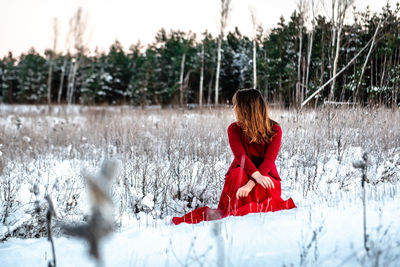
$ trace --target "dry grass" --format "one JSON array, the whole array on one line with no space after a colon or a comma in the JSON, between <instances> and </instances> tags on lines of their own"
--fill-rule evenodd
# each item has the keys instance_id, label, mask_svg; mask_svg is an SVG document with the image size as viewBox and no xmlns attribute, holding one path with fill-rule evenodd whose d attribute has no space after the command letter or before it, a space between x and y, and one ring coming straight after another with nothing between
<instances>
[{"instance_id":1,"label":"dry grass","mask_svg":"<svg viewBox=\"0 0 400 267\"><path fill-rule=\"evenodd\" d=\"M224 175L233 158L225 131L234 118L231 108L195 110L148 109L144 110L125 107L34 107L2 106L0 118L1 155L0 160L0 200L3 205L0 210L0 221L5 224L11 214L22 207L28 211L33 201L22 201L17 197L22 185L38 183L51 195L63 219L83 219L84 197L84 184L79 174L79 169L98 166L106 157L116 157L123 161L122 175L114 182L114 202L117 208L116 223L122 225L126 214L134 216L142 211L160 219L173 214L181 214L202 205L216 206L224 183ZM356 157L355 150L366 151L371 159L370 179L372 185L386 184L384 188L369 195L376 198L397 195L398 173L395 168L400 168L400 159L396 158L400 148L400 111L393 109L340 109L326 108L326 109L295 111L271 109L271 117L281 123L283 131L282 145L276 164L282 178L285 192L295 192L304 197L312 195L328 201L330 192L358 192L354 188L358 183L359 174L351 166L351 160ZM74 173L57 173L55 178L52 171L55 162L69 162ZM372 177L380 166L387 166L386 176ZM34 236L33 231L8 232L8 235ZM144 205L142 201L146 195L155 202L154 208ZM329 172L332 161L342 169L333 174Z\"/></svg>"}]
</instances>

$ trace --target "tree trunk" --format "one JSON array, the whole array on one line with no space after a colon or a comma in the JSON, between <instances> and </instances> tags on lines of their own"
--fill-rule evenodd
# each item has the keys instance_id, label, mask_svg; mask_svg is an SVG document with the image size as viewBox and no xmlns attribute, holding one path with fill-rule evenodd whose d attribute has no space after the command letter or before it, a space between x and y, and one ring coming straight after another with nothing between
<instances>
[{"instance_id":1,"label":"tree trunk","mask_svg":"<svg viewBox=\"0 0 400 267\"><path fill-rule=\"evenodd\" d=\"M68 105L71 105L73 100L73 96L75 89L75 81L78 68L79 64L79 61L75 61L77 62L71 62L72 67L71 65L72 70L70 70L70 74L71 74L68 81L67 97L67 101Z\"/></svg>"},{"instance_id":2,"label":"tree trunk","mask_svg":"<svg viewBox=\"0 0 400 267\"><path fill-rule=\"evenodd\" d=\"M358 83L357 84L353 98L353 99L354 104L357 100L358 93L358 89L361 83L364 72L368 61L374 46L376 37L380 26L381 24L381 20L378 24L377 28L375 31L372 41L371 46L367 55L366 59L362 68ZM372 74L371 76L371 82L372 80Z\"/></svg>"},{"instance_id":3,"label":"tree trunk","mask_svg":"<svg viewBox=\"0 0 400 267\"><path fill-rule=\"evenodd\" d=\"M369 45L371 43L372 39L367 42L367 43L363 48L359 50L357 54L348 62L346 66L341 69L335 76L330 79L320 87L309 97L301 104L301 108L324 88L334 79L348 68L361 54Z\"/></svg>"},{"instance_id":4,"label":"tree trunk","mask_svg":"<svg viewBox=\"0 0 400 267\"><path fill-rule=\"evenodd\" d=\"M332 77L335 77L337 72L337 68L340 51L341 34L342 30L343 27L341 25L337 33L336 42L336 49L335 56L334 60L333 67ZM331 86L330 97L329 97L332 101L334 100L335 86L336 78L333 78Z\"/></svg>"},{"instance_id":5,"label":"tree trunk","mask_svg":"<svg viewBox=\"0 0 400 267\"><path fill-rule=\"evenodd\" d=\"M54 36L53 41L53 50L51 54L50 55L50 62L48 78L48 83L47 81L48 87L47 97L48 105L52 104L51 103L51 99L52 83L52 73L54 61L54 56L56 56L56 52L58 36L58 22L57 18L54 18L53 21L53 32Z\"/></svg>"},{"instance_id":6,"label":"tree trunk","mask_svg":"<svg viewBox=\"0 0 400 267\"><path fill-rule=\"evenodd\" d=\"M303 40L302 29L302 25L299 25L299 41L298 60L298 74L296 86L296 104L297 108L301 103L300 100L301 96L300 98L301 76L301 68L302 50L302 44Z\"/></svg>"},{"instance_id":7,"label":"tree trunk","mask_svg":"<svg viewBox=\"0 0 400 267\"><path fill-rule=\"evenodd\" d=\"M384 80L386 73L387 56L387 54L385 51L383 66L380 68L382 68L381 79L380 85L381 89L382 90L384 82Z\"/></svg>"},{"instance_id":8,"label":"tree trunk","mask_svg":"<svg viewBox=\"0 0 400 267\"><path fill-rule=\"evenodd\" d=\"M212 84L214 76L214 71L211 71L211 76L209 82L208 90L207 103L209 105L211 104L211 100L212 88Z\"/></svg>"},{"instance_id":9,"label":"tree trunk","mask_svg":"<svg viewBox=\"0 0 400 267\"><path fill-rule=\"evenodd\" d=\"M374 61L372 57L371 62L371 70L370 77L371 75L370 81L370 85L371 89L373 88L373 77L374 79L373 73L374 75L373 71L374 63L373 65ZM370 90L366 92L368 93L367 94L367 95L369 99L369 92L372 91Z\"/></svg>"},{"instance_id":10,"label":"tree trunk","mask_svg":"<svg viewBox=\"0 0 400 267\"><path fill-rule=\"evenodd\" d=\"M324 40L324 32L326 31L322 30L321 43L321 68L320 72L321 71L320 81L320 85L321 87L324 82L324 71L325 71L324 67L325 57Z\"/></svg>"},{"instance_id":11,"label":"tree trunk","mask_svg":"<svg viewBox=\"0 0 400 267\"><path fill-rule=\"evenodd\" d=\"M221 0L220 3L221 3L220 18L219 33L218 42L218 46L217 67L216 73L215 88L215 105L218 105L219 101L218 102L219 94L219 78L220 74L221 54L221 49L222 41L224 37L224 32L227 25L228 18L230 13L230 6L231 0Z\"/></svg>"},{"instance_id":12,"label":"tree trunk","mask_svg":"<svg viewBox=\"0 0 400 267\"><path fill-rule=\"evenodd\" d=\"M309 76L310 64L312 51L313 39L313 29L312 29L310 34L309 41L308 51L307 60L306 76L305 85L305 95L309 94L308 93Z\"/></svg>"},{"instance_id":13,"label":"tree trunk","mask_svg":"<svg viewBox=\"0 0 400 267\"><path fill-rule=\"evenodd\" d=\"M377 87L379 83L378 68L379 66L378 61L378 57L376 54L375 59L375 86Z\"/></svg>"},{"instance_id":14,"label":"tree trunk","mask_svg":"<svg viewBox=\"0 0 400 267\"><path fill-rule=\"evenodd\" d=\"M187 92L188 92L189 88L189 81L190 75L192 71L193 70L189 70L186 74L183 82L184 84L183 89L184 95L183 93L184 97L184 105L186 102L186 104L188 103L187 94L184 93Z\"/></svg>"},{"instance_id":15,"label":"tree trunk","mask_svg":"<svg viewBox=\"0 0 400 267\"><path fill-rule=\"evenodd\" d=\"M73 77L74 67L75 66L73 61L71 61L69 69L67 84L66 101L69 106L70 102L70 99L72 84Z\"/></svg>"},{"instance_id":16,"label":"tree trunk","mask_svg":"<svg viewBox=\"0 0 400 267\"><path fill-rule=\"evenodd\" d=\"M268 94L268 88L269 90L268 86L269 84L268 82L268 78L264 78L265 81L264 96L267 102L269 101ZM267 58L268 59L265 47L264 49L264 62L268 63L267 62Z\"/></svg>"},{"instance_id":17,"label":"tree trunk","mask_svg":"<svg viewBox=\"0 0 400 267\"><path fill-rule=\"evenodd\" d=\"M199 97L199 106L200 110L202 108L203 92L204 73L204 44L202 45L201 58L201 67L200 80Z\"/></svg>"},{"instance_id":18,"label":"tree trunk","mask_svg":"<svg viewBox=\"0 0 400 267\"><path fill-rule=\"evenodd\" d=\"M257 89L257 76L256 59L256 40L254 36L253 43L253 88L256 89Z\"/></svg>"},{"instance_id":19,"label":"tree trunk","mask_svg":"<svg viewBox=\"0 0 400 267\"><path fill-rule=\"evenodd\" d=\"M50 59L50 63L48 76L47 85L47 100L49 106L51 103L51 95L52 79L52 75L53 61L54 60Z\"/></svg>"},{"instance_id":20,"label":"tree trunk","mask_svg":"<svg viewBox=\"0 0 400 267\"><path fill-rule=\"evenodd\" d=\"M216 78L215 83L215 105L219 104L218 103L219 87L219 77L220 73L221 55L221 42L222 37L221 35L218 39L218 43L217 60Z\"/></svg>"},{"instance_id":21,"label":"tree trunk","mask_svg":"<svg viewBox=\"0 0 400 267\"><path fill-rule=\"evenodd\" d=\"M330 68L329 67L330 75L329 77L332 78L333 76L333 57L335 48L336 36L336 25L335 14L336 4L336 0L332 0L332 7L331 5L332 11L331 19L332 21L332 33L330 50L330 54L328 57L329 64ZM330 97L330 94L329 95Z\"/></svg>"},{"instance_id":22,"label":"tree trunk","mask_svg":"<svg viewBox=\"0 0 400 267\"><path fill-rule=\"evenodd\" d=\"M65 72L67 65L67 61L65 58L64 63L62 69L60 84L58 94L57 103L60 104L61 102L62 93L64 81Z\"/></svg>"},{"instance_id":23,"label":"tree trunk","mask_svg":"<svg viewBox=\"0 0 400 267\"><path fill-rule=\"evenodd\" d=\"M180 82L180 106L183 107L183 83L184 69L186 54L186 52L185 52L182 57L181 64L180 80L179 84Z\"/></svg>"},{"instance_id":24,"label":"tree trunk","mask_svg":"<svg viewBox=\"0 0 400 267\"><path fill-rule=\"evenodd\" d=\"M395 71L394 86L393 91L394 93L392 107L394 107L397 105L398 95L398 82L400 77L398 63L399 65L399 51L398 47L396 47L395 52L394 61Z\"/></svg>"},{"instance_id":25,"label":"tree trunk","mask_svg":"<svg viewBox=\"0 0 400 267\"><path fill-rule=\"evenodd\" d=\"M304 99L305 87L304 85L305 83L306 64L306 61L303 55L302 66L302 83L299 102L298 106L300 106Z\"/></svg>"}]
</instances>

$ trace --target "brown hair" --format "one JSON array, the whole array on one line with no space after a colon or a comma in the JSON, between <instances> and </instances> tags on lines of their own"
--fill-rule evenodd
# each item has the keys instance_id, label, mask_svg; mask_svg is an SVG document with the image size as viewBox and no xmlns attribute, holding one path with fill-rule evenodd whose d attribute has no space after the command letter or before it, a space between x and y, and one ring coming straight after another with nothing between
<instances>
[{"instance_id":1,"label":"brown hair","mask_svg":"<svg viewBox=\"0 0 400 267\"><path fill-rule=\"evenodd\" d=\"M233 94L232 102L236 110L237 118L239 124L243 130L245 134L249 137L250 142L262 143L265 142L270 142L272 138L275 134L275 131L271 128L275 124L279 124L269 118L268 106L264 98L258 90L254 89L240 89Z\"/></svg>"}]
</instances>

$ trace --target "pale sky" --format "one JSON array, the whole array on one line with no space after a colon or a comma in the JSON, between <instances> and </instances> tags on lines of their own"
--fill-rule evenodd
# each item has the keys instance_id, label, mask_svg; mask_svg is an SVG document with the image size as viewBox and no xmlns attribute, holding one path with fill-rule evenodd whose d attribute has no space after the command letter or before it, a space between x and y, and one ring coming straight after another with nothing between
<instances>
[{"instance_id":1,"label":"pale sky","mask_svg":"<svg viewBox=\"0 0 400 267\"><path fill-rule=\"evenodd\" d=\"M140 40L143 45L153 42L156 32L161 28L196 32L198 38L205 28L216 37L218 31L219 9L220 0L115 0L111 1L103 0L0 0L0 57L5 56L10 50L17 56L33 47L43 55L44 49L53 47L53 19L57 16L59 32L57 51L66 51L66 38L69 27L69 20L80 6L87 15L88 21L85 42L92 52L97 46L100 51L107 51L112 43L118 38L126 51L133 44ZM275 27L282 14L287 20L296 7L299 0L232 0L232 10L227 30L231 30L237 25L242 33L250 37L252 33L252 25L249 8L253 6L258 21L266 30ZM364 10L369 4L371 11L380 11L385 4L387 0L356 0L357 10ZM318 9L324 14L324 10L320 4ZM394 6L397 0L388 0Z\"/></svg>"}]
</instances>

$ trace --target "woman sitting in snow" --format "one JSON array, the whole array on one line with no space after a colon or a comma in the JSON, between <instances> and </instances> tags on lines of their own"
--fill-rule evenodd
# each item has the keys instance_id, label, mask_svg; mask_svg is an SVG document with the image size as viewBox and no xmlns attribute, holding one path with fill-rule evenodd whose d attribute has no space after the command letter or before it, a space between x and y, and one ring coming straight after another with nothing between
<instances>
[{"instance_id":1,"label":"woman sitting in snow","mask_svg":"<svg viewBox=\"0 0 400 267\"><path fill-rule=\"evenodd\" d=\"M237 91L234 95L232 101L236 121L230 124L227 130L229 142L234 158L225 176L225 182L217 209L212 209L206 206L194 210L181 217L173 217L172 221L175 225L183 222L190 223L194 223L219 219L229 216L241 216L249 213L275 211L294 208L296 207L292 199L284 200L281 197L281 179L276 168L275 163L280 147L282 134L282 130L278 123L269 118L267 103L259 91L255 89L243 89Z\"/></svg>"}]
</instances>

